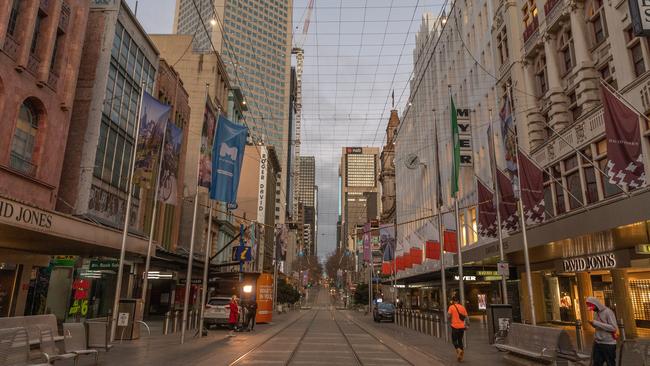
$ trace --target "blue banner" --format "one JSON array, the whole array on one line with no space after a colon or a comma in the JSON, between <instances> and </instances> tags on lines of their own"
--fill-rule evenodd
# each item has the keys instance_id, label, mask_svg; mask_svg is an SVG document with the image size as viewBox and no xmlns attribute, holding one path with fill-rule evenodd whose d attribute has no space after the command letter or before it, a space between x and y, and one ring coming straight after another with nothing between
<instances>
[{"instance_id":1,"label":"blue banner","mask_svg":"<svg viewBox=\"0 0 650 366\"><path fill-rule=\"evenodd\" d=\"M134 183L149 189L152 185L154 168L157 166L160 151L163 138L171 111L171 106L161 103L152 96L145 92L142 99L139 134L137 146L134 174Z\"/></svg>"},{"instance_id":2,"label":"blue banner","mask_svg":"<svg viewBox=\"0 0 650 366\"><path fill-rule=\"evenodd\" d=\"M210 189L210 198L214 200L220 201L232 204L236 202L238 187L246 142L248 130L245 126L238 125L230 121L223 116L219 116L215 140L212 153L212 177Z\"/></svg>"}]
</instances>

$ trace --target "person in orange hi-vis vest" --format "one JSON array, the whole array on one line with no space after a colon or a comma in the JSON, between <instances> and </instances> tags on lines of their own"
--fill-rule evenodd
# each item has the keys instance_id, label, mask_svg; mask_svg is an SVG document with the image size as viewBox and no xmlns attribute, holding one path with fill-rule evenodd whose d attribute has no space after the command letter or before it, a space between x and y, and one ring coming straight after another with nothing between
<instances>
[{"instance_id":1,"label":"person in orange hi-vis vest","mask_svg":"<svg viewBox=\"0 0 650 366\"><path fill-rule=\"evenodd\" d=\"M462 362L464 357L464 347L463 343L464 333L467 327L467 322L468 314L464 306L460 304L457 295L454 295L451 300L451 303L448 309L448 315L450 319L452 334L452 343L456 351L456 357L458 362Z\"/></svg>"}]
</instances>

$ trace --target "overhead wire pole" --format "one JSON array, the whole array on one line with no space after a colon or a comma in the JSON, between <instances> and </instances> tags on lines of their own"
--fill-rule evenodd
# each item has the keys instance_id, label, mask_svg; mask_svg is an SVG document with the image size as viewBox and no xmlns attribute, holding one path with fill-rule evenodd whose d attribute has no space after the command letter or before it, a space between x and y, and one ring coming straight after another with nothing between
<instances>
[{"instance_id":1,"label":"overhead wire pole","mask_svg":"<svg viewBox=\"0 0 650 366\"><path fill-rule=\"evenodd\" d=\"M134 147L131 155L128 182L127 199L124 225L123 229L117 278L116 283L116 287L112 312L112 316L110 336L110 340L112 343L115 339L119 307L119 303L121 295L121 288L123 276L123 271L126 247L126 242L128 234L129 225L133 190L133 179L137 149L138 143L143 101L146 83L142 82L137 118L135 126Z\"/></svg>"},{"instance_id":2,"label":"overhead wire pole","mask_svg":"<svg viewBox=\"0 0 650 366\"><path fill-rule=\"evenodd\" d=\"M500 196L499 185L498 185L496 161L494 147L494 134L492 108L489 109L490 129L490 134L488 144L491 166L491 172L493 179L493 183L495 199L497 226L497 232L499 247L500 262L505 262L505 258L501 222L501 217L499 207L501 197ZM502 304L508 304L507 280L505 275L501 275L502 299Z\"/></svg>"},{"instance_id":3,"label":"overhead wire pole","mask_svg":"<svg viewBox=\"0 0 650 366\"><path fill-rule=\"evenodd\" d=\"M435 160L437 181L436 194L436 201L438 224L438 231L440 250L440 266L441 288L441 309L445 315L447 307L446 276L444 258L444 228L442 220L442 191L440 175L439 144L436 113L435 115L435 109L433 110L434 122L435 150ZM443 315L443 326L445 330L445 340L448 340L447 317Z\"/></svg>"},{"instance_id":4,"label":"overhead wire pole","mask_svg":"<svg viewBox=\"0 0 650 366\"><path fill-rule=\"evenodd\" d=\"M517 178L518 181L516 185L519 194L518 201L518 207L520 218L521 231L523 239L525 269L527 280L527 286L531 316L531 321L532 325L536 325L536 318L531 274L530 263L526 225L526 220L523 209L521 185L521 170L518 157L519 145L517 136L515 136L516 147L515 158L516 156ZM507 90L508 96L511 106L511 113L513 120L513 125L516 126L515 113L512 113L514 104L514 101L512 100L511 85L507 85Z\"/></svg>"}]
</instances>

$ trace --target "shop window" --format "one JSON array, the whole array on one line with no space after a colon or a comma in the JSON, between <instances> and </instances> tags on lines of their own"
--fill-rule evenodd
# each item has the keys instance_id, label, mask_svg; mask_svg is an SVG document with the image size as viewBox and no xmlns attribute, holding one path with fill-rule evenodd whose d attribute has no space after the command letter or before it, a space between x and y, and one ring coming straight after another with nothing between
<instances>
[{"instance_id":1,"label":"shop window","mask_svg":"<svg viewBox=\"0 0 650 366\"><path fill-rule=\"evenodd\" d=\"M641 279L637 280L630 280L629 282L632 306L635 320L643 326L646 327L650 326L650 280L646 279Z\"/></svg>"},{"instance_id":2,"label":"shop window","mask_svg":"<svg viewBox=\"0 0 650 366\"><path fill-rule=\"evenodd\" d=\"M632 28L629 28L625 31L626 33L627 46L630 57L635 75L637 77L644 73L646 70L641 43L638 37L635 37L633 33Z\"/></svg>"},{"instance_id":3,"label":"shop window","mask_svg":"<svg viewBox=\"0 0 650 366\"><path fill-rule=\"evenodd\" d=\"M32 101L26 100L20 107L19 111L12 143L10 162L11 167L25 174L31 175L35 175L36 166L34 163L34 154L39 124L39 112Z\"/></svg>"}]
</instances>

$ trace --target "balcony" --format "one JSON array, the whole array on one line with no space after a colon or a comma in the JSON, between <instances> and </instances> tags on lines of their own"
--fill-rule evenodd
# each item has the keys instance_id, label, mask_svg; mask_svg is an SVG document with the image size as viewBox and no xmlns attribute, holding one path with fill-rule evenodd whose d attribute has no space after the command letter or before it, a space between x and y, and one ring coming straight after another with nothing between
<instances>
[{"instance_id":1,"label":"balcony","mask_svg":"<svg viewBox=\"0 0 650 366\"><path fill-rule=\"evenodd\" d=\"M48 86L54 90L58 89L57 88L59 77L57 74L51 71L50 71L47 82Z\"/></svg>"},{"instance_id":2,"label":"balcony","mask_svg":"<svg viewBox=\"0 0 650 366\"><path fill-rule=\"evenodd\" d=\"M604 111L601 107L596 110L593 110L584 114L579 120L566 129L560 132L561 138L555 133L547 139L547 142L538 147L536 150L532 151L532 155L534 159L540 166L544 167L548 166L574 152L574 148L580 148L589 142L604 134L605 130L604 125Z\"/></svg>"},{"instance_id":3,"label":"balcony","mask_svg":"<svg viewBox=\"0 0 650 366\"><path fill-rule=\"evenodd\" d=\"M557 21L560 17L565 7L565 3L564 0L548 0L544 6L546 29L553 29Z\"/></svg>"},{"instance_id":4,"label":"balcony","mask_svg":"<svg viewBox=\"0 0 650 366\"><path fill-rule=\"evenodd\" d=\"M51 0L40 0L39 9L41 11L47 14L50 7Z\"/></svg>"},{"instance_id":5,"label":"balcony","mask_svg":"<svg viewBox=\"0 0 650 366\"><path fill-rule=\"evenodd\" d=\"M58 26L59 28L62 32L66 32L69 23L71 11L70 6L65 2L63 2Z\"/></svg>"},{"instance_id":6,"label":"balcony","mask_svg":"<svg viewBox=\"0 0 650 366\"><path fill-rule=\"evenodd\" d=\"M527 26L523 33L524 45L524 50L526 54L530 52L533 49L539 38L539 22L538 17L534 17L532 22Z\"/></svg>"},{"instance_id":7,"label":"balcony","mask_svg":"<svg viewBox=\"0 0 650 366\"><path fill-rule=\"evenodd\" d=\"M3 51L11 58L15 61L17 58L18 49L19 45L11 36L7 35L5 38L5 41L3 47Z\"/></svg>"},{"instance_id":8,"label":"balcony","mask_svg":"<svg viewBox=\"0 0 650 366\"><path fill-rule=\"evenodd\" d=\"M27 65L27 70L34 75L37 75L39 66L40 65L40 61L35 55L31 54L30 53Z\"/></svg>"}]
</instances>

